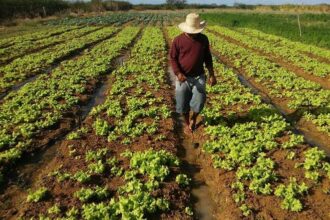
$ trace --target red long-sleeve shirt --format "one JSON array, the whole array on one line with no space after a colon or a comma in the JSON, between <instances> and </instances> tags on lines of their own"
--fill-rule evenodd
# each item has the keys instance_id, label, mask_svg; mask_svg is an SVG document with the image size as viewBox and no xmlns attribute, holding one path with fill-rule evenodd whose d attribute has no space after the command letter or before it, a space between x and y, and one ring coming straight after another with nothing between
<instances>
[{"instance_id":1,"label":"red long-sleeve shirt","mask_svg":"<svg viewBox=\"0 0 330 220\"><path fill-rule=\"evenodd\" d=\"M210 50L209 40L208 40L207 36L203 34L199 34L193 39L185 34L182 33L173 40L172 45L170 51L170 59L173 70L176 75L180 72L187 76L196 76L204 74L204 69L203 64L205 63L206 67L213 67L212 56Z\"/></svg>"}]
</instances>

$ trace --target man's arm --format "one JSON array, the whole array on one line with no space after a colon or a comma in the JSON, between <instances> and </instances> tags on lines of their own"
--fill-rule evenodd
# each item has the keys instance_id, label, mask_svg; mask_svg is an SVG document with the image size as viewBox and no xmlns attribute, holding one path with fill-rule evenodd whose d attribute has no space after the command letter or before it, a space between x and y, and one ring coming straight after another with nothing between
<instances>
[{"instance_id":1,"label":"man's arm","mask_svg":"<svg viewBox=\"0 0 330 220\"><path fill-rule=\"evenodd\" d=\"M210 49L210 46L208 38L206 36L207 42L207 44L205 54L205 63L207 70L208 68L209 76L209 82L211 86L215 85L216 83L216 79L214 73L213 63L212 56Z\"/></svg>"},{"instance_id":2,"label":"man's arm","mask_svg":"<svg viewBox=\"0 0 330 220\"><path fill-rule=\"evenodd\" d=\"M176 39L174 39L171 46L170 51L170 60L172 68L176 76L177 75L181 72L178 60L179 56L179 50Z\"/></svg>"},{"instance_id":3,"label":"man's arm","mask_svg":"<svg viewBox=\"0 0 330 220\"><path fill-rule=\"evenodd\" d=\"M182 72L179 63L179 50L176 39L174 39L171 46L170 51L170 59L171 65L175 75L177 76L179 81L184 82L186 79L185 75Z\"/></svg>"}]
</instances>

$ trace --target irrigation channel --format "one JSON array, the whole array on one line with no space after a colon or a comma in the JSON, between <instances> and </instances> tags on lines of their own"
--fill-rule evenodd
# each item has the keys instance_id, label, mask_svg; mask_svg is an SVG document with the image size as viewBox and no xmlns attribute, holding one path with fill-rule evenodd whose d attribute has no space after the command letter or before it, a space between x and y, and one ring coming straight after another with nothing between
<instances>
[{"instance_id":1,"label":"irrigation channel","mask_svg":"<svg viewBox=\"0 0 330 220\"><path fill-rule=\"evenodd\" d=\"M19 208L26 200L26 193L27 189L32 188L38 184L38 180L44 175L55 169L53 168L61 164L55 164L54 158L60 154L59 149L61 149L62 143L65 139L66 135L81 125L82 121L86 118L93 107L104 102L107 96L106 92L111 84L111 83L106 76L105 78L99 82L97 87L91 95L87 103L81 106L76 106L79 109L75 117L79 120L75 120L74 125L70 127L70 129L60 134L59 136L48 143L39 150L33 153L31 153L20 161L15 168L15 170L10 173L8 177L9 179L7 185L2 190L0 197L0 216L13 216L9 219L16 219L21 215ZM124 62L129 59L130 54L130 50L132 47L138 40L141 37L142 27L139 33L128 48L122 51L120 56L114 59L110 66L107 76L113 71L123 65ZM80 54L79 53L70 58L72 59ZM89 48L97 44L93 44L88 47Z\"/></svg>"},{"instance_id":2,"label":"irrigation channel","mask_svg":"<svg viewBox=\"0 0 330 220\"><path fill-rule=\"evenodd\" d=\"M177 114L175 114L175 129L180 142L178 146L178 156L183 163L185 170L192 180L191 185L191 194L195 218L203 220L224 219L237 219L237 213L231 211L229 207L233 207L231 196L230 192L225 188L225 184L229 184L227 180L223 178L217 169L212 165L212 161L210 157L201 150L205 140L203 129L203 122L200 116L197 122L197 130L189 136L183 132L183 119ZM168 65L168 81L172 84L173 96L174 97L175 76L170 65ZM167 50L169 50L171 42L167 32L163 27L163 31L167 44Z\"/></svg>"},{"instance_id":3,"label":"irrigation channel","mask_svg":"<svg viewBox=\"0 0 330 220\"><path fill-rule=\"evenodd\" d=\"M192 200L196 218L202 220L215 220L216 205L212 197L212 191L206 182L205 178L203 174L204 170L201 154L200 144L197 139L194 138L194 134L188 135L183 132L183 121L181 116L176 113L174 117L175 121L175 130L180 141L178 151L179 157L183 163L183 166L188 175L192 178L191 191L193 202ZM172 69L169 65L168 72L169 76L169 80L172 86L173 90L173 96L174 98L175 76Z\"/></svg>"}]
</instances>

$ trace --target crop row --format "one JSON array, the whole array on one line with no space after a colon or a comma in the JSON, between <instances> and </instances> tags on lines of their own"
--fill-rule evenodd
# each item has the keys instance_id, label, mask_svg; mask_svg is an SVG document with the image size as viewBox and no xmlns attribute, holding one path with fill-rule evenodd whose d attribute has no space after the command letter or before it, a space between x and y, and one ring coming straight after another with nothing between
<instances>
[{"instance_id":1,"label":"crop row","mask_svg":"<svg viewBox=\"0 0 330 220\"><path fill-rule=\"evenodd\" d=\"M312 54L312 56L315 56L323 58L329 61L330 61L330 51L327 49L321 48L316 46L295 41L291 41L283 37L278 36L264 33L260 31L252 29L244 28L240 28L239 30L253 37L256 37L274 44L279 45L282 47L286 47L296 52L296 53L303 52L307 53L308 54Z\"/></svg>"},{"instance_id":2,"label":"crop row","mask_svg":"<svg viewBox=\"0 0 330 220\"><path fill-rule=\"evenodd\" d=\"M77 29L80 27L77 27L73 26L70 31L65 32L61 34L42 39L33 41L24 41L16 44L12 46L6 48L0 49L0 64L5 63L12 60L13 59L35 51L40 50L53 45L58 44L70 39L82 36L97 29L98 28L92 27L86 27L81 29Z\"/></svg>"},{"instance_id":3,"label":"crop row","mask_svg":"<svg viewBox=\"0 0 330 220\"><path fill-rule=\"evenodd\" d=\"M329 15L325 13L315 14L304 14L301 18L301 27L302 33L300 36L297 21L297 14L279 14L253 13L249 14L243 13L220 13L214 12L210 13L206 12L207 13L202 13L202 17L207 20L209 24L214 24L229 27L242 28L240 27L256 29L271 34L279 36L295 41L301 42L307 44L311 44L330 49L329 32L330 31L328 22L329 20Z\"/></svg>"},{"instance_id":4,"label":"crop row","mask_svg":"<svg viewBox=\"0 0 330 220\"><path fill-rule=\"evenodd\" d=\"M218 74L219 84L213 88L207 87L209 99L203 114L206 122L205 132L210 139L203 146L204 151L212 156L213 167L228 171L234 171L235 175L230 185L233 199L244 216L261 214L264 208L271 210L280 208L295 212L306 210L306 207L317 210L322 216L328 207L313 206L312 193L321 193L323 198L327 198L327 188L319 185L320 181L324 184L329 182L330 174L330 165L326 160L325 152L315 147L313 148L305 144L303 136L293 133L291 127L279 113L272 107L262 103L260 97L252 94L249 90L243 87L232 69L227 69L221 64L215 63L215 70ZM260 203L270 199L269 195L273 196L272 200L277 206L272 203L265 207L256 206L253 198L263 194L265 197L260 198ZM303 203L308 196L308 204ZM287 215L295 216L291 213Z\"/></svg>"},{"instance_id":5,"label":"crop row","mask_svg":"<svg viewBox=\"0 0 330 220\"><path fill-rule=\"evenodd\" d=\"M255 49L267 54L283 60L301 68L307 72L313 75L321 77L328 77L330 74L330 64L320 62L316 59L312 58L309 56L291 48L284 44L277 43L273 42L265 41L250 35L240 33L240 32L223 27L219 26L210 26L209 29L230 38L234 39L238 41L247 47Z\"/></svg>"},{"instance_id":6,"label":"crop row","mask_svg":"<svg viewBox=\"0 0 330 220\"><path fill-rule=\"evenodd\" d=\"M98 25L114 25L118 26L122 24L126 23L134 19L137 15L134 13L111 13L113 14L101 15L103 16L85 17L81 17L71 18L67 17L62 19L55 19L51 21L48 22L49 25Z\"/></svg>"},{"instance_id":7,"label":"crop row","mask_svg":"<svg viewBox=\"0 0 330 220\"><path fill-rule=\"evenodd\" d=\"M61 26L54 28L48 28L48 27L36 32L30 33L31 32L18 36L17 36L6 38L0 40L0 48L5 48L13 45L22 43L23 42L32 42L38 40L44 39L50 37L54 35L60 34L65 32L71 30L71 27Z\"/></svg>"},{"instance_id":8,"label":"crop row","mask_svg":"<svg viewBox=\"0 0 330 220\"><path fill-rule=\"evenodd\" d=\"M176 156L175 140L173 136L173 126L170 107L171 99L165 79L166 53L163 36L161 30L155 27L146 27L141 38L132 49L129 58L122 66L112 73L109 79L110 85L105 102L95 107L79 129L68 135L63 149L64 155L58 158L57 163L62 165L42 179L42 187L31 192L27 198L30 204L22 217L51 219L58 218L83 219L144 219L148 218L175 219L190 219L186 213L191 214L191 208L184 206L188 199L186 190L190 179L179 171L180 162ZM47 192L47 196L39 197L38 191ZM182 196L186 197L182 201Z\"/></svg>"},{"instance_id":9,"label":"crop row","mask_svg":"<svg viewBox=\"0 0 330 220\"><path fill-rule=\"evenodd\" d=\"M95 25L112 25L119 26L123 24L128 22L132 22L132 24L143 24L154 23L152 24L159 23L172 23L173 19L177 19L178 17L182 17L182 14L174 13L141 13L131 12L129 13L123 13L109 14L98 16L93 17L77 18L67 18L54 20L49 22L50 25L86 25L90 24Z\"/></svg>"},{"instance_id":10,"label":"crop row","mask_svg":"<svg viewBox=\"0 0 330 220\"><path fill-rule=\"evenodd\" d=\"M266 218L263 213L268 212L275 218L284 218L289 216L296 218L293 213L285 212L283 216L275 216L282 211L277 212L280 208L296 212L303 210L307 206L324 215L328 206L313 206L313 202L309 198L310 204L303 205L306 195L311 191L322 194L322 198L327 198L328 187L323 188L316 183L322 182L329 183L329 179L324 179L327 175L330 179L330 165L326 160L325 152L309 146L305 144L303 136L293 133L290 126L285 120L272 106L263 104L260 97L254 94L240 83L234 71L215 61L214 66L218 84L212 87L207 86L208 99L206 107L203 112L206 127L204 129L207 139L203 146L203 151L211 156L214 168L221 169L221 175L226 175L231 181L229 189L232 193L232 197L244 216L252 216L256 218ZM179 33L177 29L169 26L168 31L171 39ZM304 212L300 217L307 216Z\"/></svg>"},{"instance_id":11,"label":"crop row","mask_svg":"<svg viewBox=\"0 0 330 220\"><path fill-rule=\"evenodd\" d=\"M282 105L288 108L288 112L291 111L303 110L306 119L314 118L314 122L320 131L330 131L330 123L328 119L330 101L330 91L321 88L319 84L306 80L279 66L275 63L262 56L257 55L249 50L229 42L214 34L210 33L208 35L212 44L213 49L222 57L228 60L236 68L243 71L246 75L248 77L252 78L258 84L263 86L271 97L277 98ZM317 119L318 123L315 123Z\"/></svg>"},{"instance_id":12,"label":"crop row","mask_svg":"<svg viewBox=\"0 0 330 220\"><path fill-rule=\"evenodd\" d=\"M127 47L138 33L141 28L135 27L126 27L114 37L99 44L91 49L86 51L76 59L63 62L58 67L53 70L51 75L42 75L33 82L27 84L16 92L10 94L5 99L1 106L0 117L0 162L1 166L11 163L20 158L23 151L31 151L39 145L37 139L42 139L43 134L47 135L46 129L51 129L55 130L68 112L72 111L72 108L84 100L84 96L88 95L93 89L97 80L110 69L109 64L120 54L121 50ZM114 29L104 30L108 34Z\"/></svg>"},{"instance_id":13,"label":"crop row","mask_svg":"<svg viewBox=\"0 0 330 220\"><path fill-rule=\"evenodd\" d=\"M0 67L0 93L6 92L9 89L16 84L25 80L30 77L47 71L53 64L59 60L64 58L78 50L101 40L107 38L115 33L119 29L111 27L106 27L81 37L74 38L65 42L43 50L39 52L30 54L23 57L15 60L9 64L2 67Z\"/></svg>"},{"instance_id":14,"label":"crop row","mask_svg":"<svg viewBox=\"0 0 330 220\"><path fill-rule=\"evenodd\" d=\"M133 24L141 24L139 23L154 25L161 25L165 24L169 25L178 20L178 19L182 19L184 17L180 14L174 13L160 13L158 14L154 13L150 13L148 14L142 14L137 17L137 19L134 19Z\"/></svg>"}]
</instances>

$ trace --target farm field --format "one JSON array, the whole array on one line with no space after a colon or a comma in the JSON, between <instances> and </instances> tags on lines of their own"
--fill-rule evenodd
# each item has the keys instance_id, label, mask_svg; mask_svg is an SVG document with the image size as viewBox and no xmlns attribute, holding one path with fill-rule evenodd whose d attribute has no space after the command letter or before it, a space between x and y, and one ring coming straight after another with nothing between
<instances>
[{"instance_id":1,"label":"farm field","mask_svg":"<svg viewBox=\"0 0 330 220\"><path fill-rule=\"evenodd\" d=\"M172 40L181 33L176 25L185 18L183 13L123 13L92 17L58 19L45 22L41 29L0 39L0 219L285 219L330 219L330 49L312 44L306 44L305 40L297 41L249 27L232 27L218 24L213 18L203 33L208 36L218 83L213 87L207 86L208 98L196 131L190 135L184 134L181 120L175 112L174 76L170 67L168 54Z\"/></svg>"},{"instance_id":2,"label":"farm field","mask_svg":"<svg viewBox=\"0 0 330 220\"><path fill-rule=\"evenodd\" d=\"M202 17L207 20L211 24L215 24L227 27L242 28L249 28L259 30L269 34L281 36L294 41L300 41L304 43L330 49L330 43L329 39L330 29L330 17L329 13L298 13L301 24L301 36L298 27L297 13L288 13L284 11L277 13L261 13L253 12L245 13L227 12L223 13L209 12L203 13Z\"/></svg>"}]
</instances>

